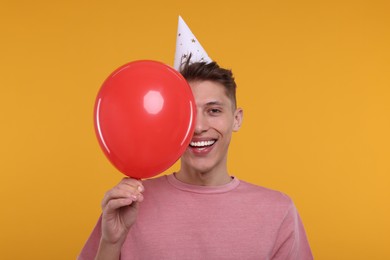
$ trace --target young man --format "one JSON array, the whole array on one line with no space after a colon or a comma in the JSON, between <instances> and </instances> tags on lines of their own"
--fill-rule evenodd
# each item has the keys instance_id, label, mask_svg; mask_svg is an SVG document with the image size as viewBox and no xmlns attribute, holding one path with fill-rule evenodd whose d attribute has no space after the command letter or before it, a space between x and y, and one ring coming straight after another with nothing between
<instances>
[{"instance_id":1,"label":"young man","mask_svg":"<svg viewBox=\"0 0 390 260\"><path fill-rule=\"evenodd\" d=\"M194 135L188 148L181 158L181 168L177 173L143 181L125 178L105 195L102 203L103 213L80 255L78 259L259 259L285 259L304 260L313 259L303 226L296 209L290 198L280 192L274 191L239 180L228 173L227 164L228 149L232 133L239 130L243 116L243 110L236 107L235 89L236 85L231 71L221 68L214 62L208 63L198 62L191 64L187 62L181 72L189 83L195 97L197 112Z\"/></svg>"}]
</instances>

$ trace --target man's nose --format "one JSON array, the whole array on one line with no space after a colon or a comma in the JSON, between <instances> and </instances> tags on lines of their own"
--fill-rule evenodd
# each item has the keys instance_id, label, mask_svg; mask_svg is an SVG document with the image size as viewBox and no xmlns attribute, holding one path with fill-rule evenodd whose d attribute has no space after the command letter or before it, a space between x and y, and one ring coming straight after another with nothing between
<instances>
[{"instance_id":1,"label":"man's nose","mask_svg":"<svg viewBox=\"0 0 390 260\"><path fill-rule=\"evenodd\" d=\"M207 131L209 127L208 121L206 117L201 113L197 113L196 119L195 122L195 129L194 133L199 135L200 134Z\"/></svg>"}]
</instances>

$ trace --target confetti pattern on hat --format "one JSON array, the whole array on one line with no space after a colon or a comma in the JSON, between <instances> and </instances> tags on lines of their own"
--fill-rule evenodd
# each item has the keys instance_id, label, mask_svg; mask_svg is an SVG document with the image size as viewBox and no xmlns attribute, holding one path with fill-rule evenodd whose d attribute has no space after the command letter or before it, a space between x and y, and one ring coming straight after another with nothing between
<instances>
[{"instance_id":1,"label":"confetti pattern on hat","mask_svg":"<svg viewBox=\"0 0 390 260\"><path fill-rule=\"evenodd\" d=\"M176 45L176 48L174 64L174 69L179 70L182 63L184 63L191 53L192 54L191 59L191 63L198 62L204 62L208 63L212 62L212 61L204 49L189 28L182 18L179 15L178 26Z\"/></svg>"}]
</instances>

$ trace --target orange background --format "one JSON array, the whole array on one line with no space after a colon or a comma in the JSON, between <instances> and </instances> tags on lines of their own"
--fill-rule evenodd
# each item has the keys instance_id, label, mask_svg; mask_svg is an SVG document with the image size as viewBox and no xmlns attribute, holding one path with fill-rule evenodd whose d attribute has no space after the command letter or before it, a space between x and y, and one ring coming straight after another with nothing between
<instances>
[{"instance_id":1,"label":"orange background","mask_svg":"<svg viewBox=\"0 0 390 260\"><path fill-rule=\"evenodd\" d=\"M390 136L390 1L172 1L37 1L2 1L0 11L0 76L1 118L0 183L0 259L75 259L100 214L100 201L106 191L123 177L110 164L101 152L94 134L92 121L94 99L102 82L113 70L127 62L142 59L158 60L168 64L173 64L178 14L182 16L212 58L235 73L238 85L238 101L245 111L244 126L233 138L229 165L231 173L248 181L285 192L293 198L303 219L316 259L390 259L388 247L390 228ZM178 169L176 164L168 172Z\"/></svg>"}]
</instances>

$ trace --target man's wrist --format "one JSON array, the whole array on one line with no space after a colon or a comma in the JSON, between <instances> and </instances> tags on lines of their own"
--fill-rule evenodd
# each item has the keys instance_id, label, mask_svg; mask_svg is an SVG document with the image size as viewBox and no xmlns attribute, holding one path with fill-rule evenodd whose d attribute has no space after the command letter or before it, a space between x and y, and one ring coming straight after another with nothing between
<instances>
[{"instance_id":1,"label":"man's wrist","mask_svg":"<svg viewBox=\"0 0 390 260\"><path fill-rule=\"evenodd\" d=\"M120 258L121 249L124 242L124 241L113 243L110 242L105 240L102 238L100 241L99 247L95 260L119 260Z\"/></svg>"}]
</instances>

